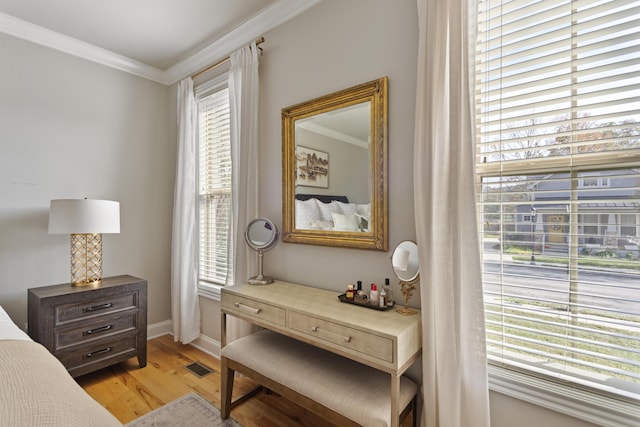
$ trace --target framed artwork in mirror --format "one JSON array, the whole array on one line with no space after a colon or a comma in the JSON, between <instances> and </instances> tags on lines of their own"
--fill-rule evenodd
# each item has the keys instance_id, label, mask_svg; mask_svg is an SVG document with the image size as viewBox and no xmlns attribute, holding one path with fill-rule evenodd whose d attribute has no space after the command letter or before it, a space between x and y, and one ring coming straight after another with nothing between
<instances>
[{"instance_id":1,"label":"framed artwork in mirror","mask_svg":"<svg viewBox=\"0 0 640 427\"><path fill-rule=\"evenodd\" d=\"M296 186L302 186L324 188L328 188L329 168L329 160L328 153L300 146L296 146Z\"/></svg>"}]
</instances>

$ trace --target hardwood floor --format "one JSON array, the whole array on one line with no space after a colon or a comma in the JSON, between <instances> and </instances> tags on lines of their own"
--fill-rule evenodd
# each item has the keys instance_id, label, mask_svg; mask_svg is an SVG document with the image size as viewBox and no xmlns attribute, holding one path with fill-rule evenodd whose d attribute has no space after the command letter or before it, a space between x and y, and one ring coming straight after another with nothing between
<instances>
[{"instance_id":1,"label":"hardwood floor","mask_svg":"<svg viewBox=\"0 0 640 427\"><path fill-rule=\"evenodd\" d=\"M216 407L220 408L220 364L219 360L191 346L173 342L172 336L166 335L148 341L148 362L146 368L140 369L135 358L111 367L77 378L78 383L96 400L104 406L122 422L126 423L144 414L192 391L199 394L213 403ZM231 416L245 427L327 427L332 425L281 396L262 390L254 397L232 409ZM197 361L211 368L215 371L201 378L187 370L184 366ZM255 387L255 384L246 378L238 377L235 382L234 394L241 395Z\"/></svg>"}]
</instances>

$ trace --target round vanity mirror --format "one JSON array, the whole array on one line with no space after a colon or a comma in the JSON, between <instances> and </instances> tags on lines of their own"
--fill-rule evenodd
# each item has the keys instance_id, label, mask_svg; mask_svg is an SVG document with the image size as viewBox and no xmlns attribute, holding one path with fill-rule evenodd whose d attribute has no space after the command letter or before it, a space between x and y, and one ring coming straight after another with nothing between
<instances>
[{"instance_id":1,"label":"round vanity mirror","mask_svg":"<svg viewBox=\"0 0 640 427\"><path fill-rule=\"evenodd\" d=\"M392 257L392 264L395 275L402 281L408 282L417 280L419 275L418 248L415 242L407 240L399 243L393 252Z\"/></svg>"},{"instance_id":2,"label":"round vanity mirror","mask_svg":"<svg viewBox=\"0 0 640 427\"><path fill-rule=\"evenodd\" d=\"M261 285L273 283L273 278L263 276L263 264L264 252L274 247L277 242L279 233L276 225L271 220L264 218L256 218L249 223L245 230L244 236L247 243L250 247L258 252L258 275L253 277L249 278L248 283Z\"/></svg>"},{"instance_id":3,"label":"round vanity mirror","mask_svg":"<svg viewBox=\"0 0 640 427\"><path fill-rule=\"evenodd\" d=\"M420 267L419 269L418 250L416 242L407 240L399 243L394 250L391 257L392 266L394 273L400 281L401 290L405 300L404 306L397 309L396 311L404 315L410 315L418 313L407 306L408 302L416 288L415 284L419 279Z\"/></svg>"}]
</instances>

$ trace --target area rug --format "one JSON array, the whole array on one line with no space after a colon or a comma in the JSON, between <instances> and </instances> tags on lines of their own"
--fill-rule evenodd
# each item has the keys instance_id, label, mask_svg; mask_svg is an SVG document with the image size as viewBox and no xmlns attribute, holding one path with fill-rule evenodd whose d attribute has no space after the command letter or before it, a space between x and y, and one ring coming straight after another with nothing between
<instances>
[{"instance_id":1,"label":"area rug","mask_svg":"<svg viewBox=\"0 0 640 427\"><path fill-rule=\"evenodd\" d=\"M126 424L125 427L236 427L243 427L238 423L230 418L226 420L220 419L220 410L196 393L189 393Z\"/></svg>"}]
</instances>

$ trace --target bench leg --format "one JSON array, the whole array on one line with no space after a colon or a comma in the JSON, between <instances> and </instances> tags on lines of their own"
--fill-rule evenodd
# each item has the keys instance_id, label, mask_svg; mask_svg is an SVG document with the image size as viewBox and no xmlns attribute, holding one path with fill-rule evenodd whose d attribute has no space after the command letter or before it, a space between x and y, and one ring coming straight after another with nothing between
<instances>
[{"instance_id":1,"label":"bench leg","mask_svg":"<svg viewBox=\"0 0 640 427\"><path fill-rule=\"evenodd\" d=\"M399 406L400 392L400 375L395 375L391 374L391 418L390 416L391 423L391 427L398 427L399 425L400 410Z\"/></svg>"},{"instance_id":2,"label":"bench leg","mask_svg":"<svg viewBox=\"0 0 640 427\"><path fill-rule=\"evenodd\" d=\"M224 356L221 359L221 368L222 372L221 379L221 418L226 419L230 416L231 406L232 393L234 380L235 371L229 368L227 360Z\"/></svg>"},{"instance_id":3,"label":"bench leg","mask_svg":"<svg viewBox=\"0 0 640 427\"><path fill-rule=\"evenodd\" d=\"M417 427L417 395L413 397L413 398L402 412L400 415L400 420L399 422L400 426L404 426L409 425L407 422L407 417L411 416L410 423L410 427Z\"/></svg>"}]
</instances>

